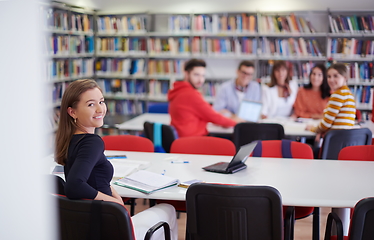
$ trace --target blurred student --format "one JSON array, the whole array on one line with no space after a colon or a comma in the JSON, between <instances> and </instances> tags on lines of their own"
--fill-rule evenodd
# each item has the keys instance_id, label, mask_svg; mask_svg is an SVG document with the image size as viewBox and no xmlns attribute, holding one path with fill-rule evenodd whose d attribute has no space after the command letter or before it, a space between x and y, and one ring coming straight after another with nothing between
<instances>
[{"instance_id":1,"label":"blurred student","mask_svg":"<svg viewBox=\"0 0 374 240\"><path fill-rule=\"evenodd\" d=\"M331 129L348 129L353 127L355 123L356 110L354 97L349 89L347 85L348 77L348 71L346 67L343 63L337 63L330 66L327 71L327 75L328 83L331 89L332 93L327 106L324 111L323 118L317 127L308 125L306 129L317 133L324 133Z\"/></svg>"},{"instance_id":2,"label":"blurred student","mask_svg":"<svg viewBox=\"0 0 374 240\"><path fill-rule=\"evenodd\" d=\"M237 75L236 79L229 80L221 85L218 91L214 101L213 108L226 116L230 117L238 113L240 104L243 99L254 101L261 102L261 89L260 85L257 81L253 81L253 78L255 70L253 62L244 60L239 65L236 73Z\"/></svg>"},{"instance_id":3,"label":"blurred student","mask_svg":"<svg viewBox=\"0 0 374 240\"><path fill-rule=\"evenodd\" d=\"M226 127L235 126L239 118L234 120L224 116L214 110L210 104L204 100L204 98L198 90L202 87L205 81L205 74L206 62L200 59L191 59L185 63L184 72L184 77L183 81L176 81L173 86L173 89L169 90L168 94L169 106L169 112L171 119L171 125L175 127L179 137L196 136L201 136L209 134L206 128L207 123L209 122Z\"/></svg>"},{"instance_id":4,"label":"blurred student","mask_svg":"<svg viewBox=\"0 0 374 240\"><path fill-rule=\"evenodd\" d=\"M284 61L275 61L271 74L271 79L269 85L263 85L262 92L262 101L263 105L262 112L262 118L287 117L291 116L298 89L298 86L296 80L291 80L286 62Z\"/></svg>"},{"instance_id":5,"label":"blurred student","mask_svg":"<svg viewBox=\"0 0 374 240\"><path fill-rule=\"evenodd\" d=\"M55 158L58 164L64 165L65 180L66 178L65 190L66 196L70 199L90 199L114 202L123 205L122 198L110 184L113 176L113 167L104 154L104 143L99 135L94 134L95 128L101 127L107 110L103 95L101 90L95 81L86 79L72 82L67 88L63 95L61 106L60 121L56 135L55 148ZM146 211L135 218L134 231L137 238L143 239L146 233L143 229L147 226L149 228L160 221L166 221L170 224L172 238L176 240L178 233L176 219L176 213L173 206L166 204L161 204ZM158 231L153 239L162 239L163 231Z\"/></svg>"},{"instance_id":6,"label":"blurred student","mask_svg":"<svg viewBox=\"0 0 374 240\"><path fill-rule=\"evenodd\" d=\"M306 118L321 119L323 115L323 111L326 107L329 100L330 94L330 88L327 81L326 67L322 64L318 64L312 68L309 77L310 83L303 87L299 88L296 99L294 105L294 117Z\"/></svg>"}]
</instances>

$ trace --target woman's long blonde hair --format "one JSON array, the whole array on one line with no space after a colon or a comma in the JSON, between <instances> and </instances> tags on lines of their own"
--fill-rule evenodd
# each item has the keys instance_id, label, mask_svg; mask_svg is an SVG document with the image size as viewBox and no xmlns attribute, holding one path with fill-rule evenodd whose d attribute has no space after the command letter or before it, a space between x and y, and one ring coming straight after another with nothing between
<instances>
[{"instance_id":1,"label":"woman's long blonde hair","mask_svg":"<svg viewBox=\"0 0 374 240\"><path fill-rule=\"evenodd\" d=\"M68 107L75 108L80 100L81 94L91 89L98 88L101 92L101 90L97 83L94 80L88 79L73 81L66 89L63 95L60 109L60 116L59 125L56 133L55 148L55 161L61 165L65 165L67 157L68 149L71 139L78 127L76 122L74 120L68 113Z\"/></svg>"}]
</instances>

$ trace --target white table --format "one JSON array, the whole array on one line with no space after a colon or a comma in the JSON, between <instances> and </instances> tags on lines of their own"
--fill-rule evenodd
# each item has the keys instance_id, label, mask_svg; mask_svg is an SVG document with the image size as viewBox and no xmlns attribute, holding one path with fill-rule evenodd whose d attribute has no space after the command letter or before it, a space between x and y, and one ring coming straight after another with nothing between
<instances>
[{"instance_id":1,"label":"white table","mask_svg":"<svg viewBox=\"0 0 374 240\"><path fill-rule=\"evenodd\" d=\"M208 182L215 183L250 185L265 185L272 186L279 190L282 196L283 205L297 206L351 208L361 199L367 197L374 196L374 162L323 160L289 159L271 158L249 158L246 163L248 168L234 174L222 174L207 172L200 168L221 161L230 161L231 157L223 156L150 153L130 152L125 152L129 160L137 160L148 161L151 163L147 170L161 174L165 169L165 174L183 181L198 179ZM133 190L118 186L114 186L120 195L124 197L178 200L185 200L186 189L174 186L166 189L155 192L149 195ZM176 158L188 161L190 163L171 163L171 160ZM123 154L123 152L117 151L110 151L110 154Z\"/></svg>"},{"instance_id":2,"label":"white table","mask_svg":"<svg viewBox=\"0 0 374 240\"><path fill-rule=\"evenodd\" d=\"M356 161L321 160L269 158L256 158L252 157L247 160L247 168L234 174L220 174L203 171L202 167L221 161L230 161L232 157L226 156L150 153L114 151L106 151L106 155L121 155L126 154L130 161L150 161L146 170L178 178L181 182L195 179L199 179L206 182L213 183L248 185L264 185L276 187L282 196L282 204L290 206L298 206L344 208L352 208L360 199L374 196L374 162ZM112 185L122 197L179 200L185 200L186 189L175 186L157 191L149 195L123 187ZM341 208L345 235L348 231L349 221L349 212ZM171 163L171 160L186 160L190 163ZM51 169L56 165L51 159Z\"/></svg>"},{"instance_id":3,"label":"white table","mask_svg":"<svg viewBox=\"0 0 374 240\"><path fill-rule=\"evenodd\" d=\"M132 119L121 124L117 124L116 126L119 130L134 131L142 131L144 127L143 126L144 122L148 121L153 122L159 122L163 124L170 124L170 114L164 114L144 113ZM311 137L315 136L315 133L304 130L308 123L314 124L318 123L314 120L307 120L303 122L295 122L294 120L283 118L276 118L274 119L267 119L260 121L266 123L278 123L283 126L285 131L285 135L290 136ZM207 129L209 133L218 134L233 134L233 127L228 128L224 128L220 126L215 125L211 123L207 123Z\"/></svg>"}]
</instances>

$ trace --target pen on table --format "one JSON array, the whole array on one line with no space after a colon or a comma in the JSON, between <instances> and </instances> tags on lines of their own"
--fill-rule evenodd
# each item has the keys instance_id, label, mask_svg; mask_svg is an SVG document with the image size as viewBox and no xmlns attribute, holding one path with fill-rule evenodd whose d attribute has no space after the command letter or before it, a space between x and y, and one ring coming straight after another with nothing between
<instances>
[{"instance_id":1,"label":"pen on table","mask_svg":"<svg viewBox=\"0 0 374 240\"><path fill-rule=\"evenodd\" d=\"M189 163L189 161L179 160L175 160L171 161L171 163Z\"/></svg>"},{"instance_id":2,"label":"pen on table","mask_svg":"<svg viewBox=\"0 0 374 240\"><path fill-rule=\"evenodd\" d=\"M121 156L107 156L107 159L125 159L128 157L124 155Z\"/></svg>"}]
</instances>

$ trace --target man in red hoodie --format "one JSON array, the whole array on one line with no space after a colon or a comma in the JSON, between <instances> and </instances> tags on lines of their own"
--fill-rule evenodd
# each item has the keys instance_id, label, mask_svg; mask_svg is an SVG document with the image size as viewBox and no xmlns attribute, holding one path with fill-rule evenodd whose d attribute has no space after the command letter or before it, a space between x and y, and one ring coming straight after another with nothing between
<instances>
[{"instance_id":1,"label":"man in red hoodie","mask_svg":"<svg viewBox=\"0 0 374 240\"><path fill-rule=\"evenodd\" d=\"M184 72L184 81L175 81L173 88L168 92L169 108L169 113L171 117L171 125L175 127L178 133L179 137L196 136L201 136L209 134L206 128L207 123L209 122L226 127L235 126L237 122L232 119L226 117L215 111L209 103L205 101L201 93L197 89L201 88L205 81L205 70L206 64L204 60L196 59L192 59L185 63Z\"/></svg>"}]
</instances>

